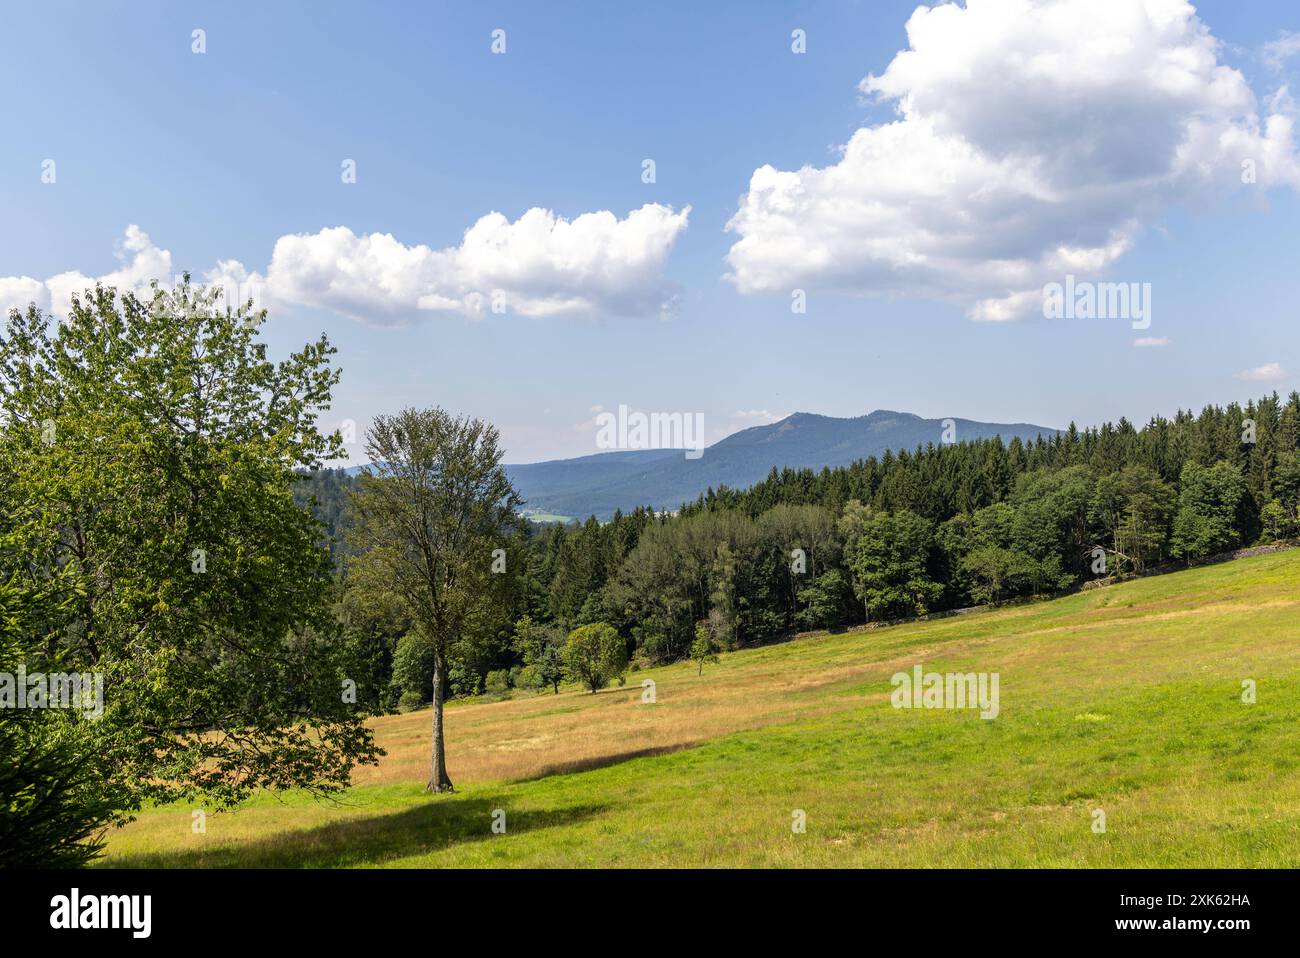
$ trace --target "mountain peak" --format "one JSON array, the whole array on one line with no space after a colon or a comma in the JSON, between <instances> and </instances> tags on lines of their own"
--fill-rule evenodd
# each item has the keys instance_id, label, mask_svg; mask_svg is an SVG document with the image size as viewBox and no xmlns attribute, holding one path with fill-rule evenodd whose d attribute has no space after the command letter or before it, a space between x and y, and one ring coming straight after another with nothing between
<instances>
[{"instance_id":1,"label":"mountain peak","mask_svg":"<svg viewBox=\"0 0 1300 958\"><path fill-rule=\"evenodd\" d=\"M700 458L687 459L681 450L656 450L600 454L574 459L505 467L530 510L572 517L609 517L617 508L626 512L640 505L672 510L712 488L746 488L764 479L773 468L832 468L893 452L940 444L942 420L892 410L878 409L862 416L844 418L797 411L778 421L741 430L708 447ZM996 424L959 419L958 441L993 438L1032 440L1038 435L1055 435L1055 429L1028 424Z\"/></svg>"}]
</instances>

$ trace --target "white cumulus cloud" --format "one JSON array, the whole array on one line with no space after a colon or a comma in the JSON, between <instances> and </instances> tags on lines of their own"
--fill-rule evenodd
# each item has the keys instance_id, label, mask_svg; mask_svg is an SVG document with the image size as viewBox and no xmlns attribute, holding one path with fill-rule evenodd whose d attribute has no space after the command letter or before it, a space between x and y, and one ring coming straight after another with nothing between
<instances>
[{"instance_id":1,"label":"white cumulus cloud","mask_svg":"<svg viewBox=\"0 0 1300 958\"><path fill-rule=\"evenodd\" d=\"M1300 187L1291 102L1283 88L1261 105L1240 72L1218 62L1219 44L1186 0L970 0L916 9L907 23L908 49L898 52L882 74L866 76L862 92L896 106L897 119L859 129L841 149L837 163L788 171L765 165L755 171L728 228L740 237L728 253L729 277L742 293L812 288L851 293L937 297L962 303L974 319L997 321L1018 318L1041 308L1043 284L1066 275L1103 272L1132 247L1144 223L1178 202L1218 196L1243 187L1243 164L1250 160L1258 189L1279 184Z\"/></svg>"},{"instance_id":2,"label":"white cumulus cloud","mask_svg":"<svg viewBox=\"0 0 1300 958\"><path fill-rule=\"evenodd\" d=\"M678 212L658 204L648 204L620 219L608 211L583 214L570 221L534 207L512 222L498 212L484 216L465 232L461 245L436 250L424 245L407 246L389 234L356 235L346 227L327 228L315 234L284 236L277 241L267 273L268 293L273 299L326 308L370 322L402 322L423 311L460 313L475 316L495 309L531 316L578 314L642 315L671 309L674 293L662 274L674 241L687 224L689 206Z\"/></svg>"},{"instance_id":3,"label":"white cumulus cloud","mask_svg":"<svg viewBox=\"0 0 1300 958\"><path fill-rule=\"evenodd\" d=\"M173 280L171 252L156 246L147 234L137 226L129 225L114 254L120 265L118 269L93 277L75 270L60 273L42 280L26 277L0 277L0 314L7 314L10 308L24 309L31 303L58 316L65 316L72 296L93 288L98 284L114 287L123 293L131 290L146 299L150 281L157 279L162 286L170 285Z\"/></svg>"},{"instance_id":4,"label":"white cumulus cloud","mask_svg":"<svg viewBox=\"0 0 1300 958\"><path fill-rule=\"evenodd\" d=\"M455 313L475 317L494 310L530 316L573 315L644 315L672 310L676 294L662 273L676 237L686 228L690 207L681 210L650 203L621 219L607 211L583 214L569 221L543 209L532 208L513 222L498 212L484 216L465 232L461 245L442 249L405 244L388 233L357 234L342 226L277 239L265 272L252 271L236 260L221 260L202 279L268 304L318 307L379 325L405 323L425 313ZM154 245L145 232L131 225L120 248L120 269L94 278L73 270L42 280L26 277L0 277L0 310L33 302L62 316L72 295L100 284L143 293L152 278L167 286L174 280L171 253Z\"/></svg>"},{"instance_id":5,"label":"white cumulus cloud","mask_svg":"<svg viewBox=\"0 0 1300 958\"><path fill-rule=\"evenodd\" d=\"M27 276L0 277L0 315L6 315L13 307L24 311L29 304L34 303L43 310L49 309L49 293L43 281Z\"/></svg>"}]
</instances>

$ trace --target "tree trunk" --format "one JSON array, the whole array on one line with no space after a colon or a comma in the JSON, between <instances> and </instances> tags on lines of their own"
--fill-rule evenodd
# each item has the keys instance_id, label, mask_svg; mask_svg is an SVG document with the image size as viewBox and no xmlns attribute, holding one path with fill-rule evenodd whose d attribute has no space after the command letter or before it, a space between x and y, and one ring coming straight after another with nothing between
<instances>
[{"instance_id":1,"label":"tree trunk","mask_svg":"<svg viewBox=\"0 0 1300 958\"><path fill-rule=\"evenodd\" d=\"M443 664L435 659L432 694L433 703L432 712L432 735L431 774L426 790L433 793L450 792L455 790L446 770L443 722Z\"/></svg>"}]
</instances>

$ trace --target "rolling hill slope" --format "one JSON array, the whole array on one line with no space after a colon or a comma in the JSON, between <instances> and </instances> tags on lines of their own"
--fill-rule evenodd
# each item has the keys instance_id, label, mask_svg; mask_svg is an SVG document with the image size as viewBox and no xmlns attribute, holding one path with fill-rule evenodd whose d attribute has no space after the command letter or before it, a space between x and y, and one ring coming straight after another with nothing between
<instances>
[{"instance_id":1,"label":"rolling hill slope","mask_svg":"<svg viewBox=\"0 0 1300 958\"><path fill-rule=\"evenodd\" d=\"M746 488L765 478L772 468L815 468L841 466L889 451L910 450L941 442L944 420L926 419L909 413L878 410L862 417L838 418L798 412L774 424L753 427L731 435L708 447L699 459L687 459L683 451L662 449L600 453L580 458L507 466L507 472L530 510L579 517L609 518L617 508L626 511L641 505L671 511L712 487ZM963 441L1000 436L1006 441L1055 435L1056 430L1026 423L1003 424L954 419L956 440Z\"/></svg>"},{"instance_id":2,"label":"rolling hill slope","mask_svg":"<svg viewBox=\"0 0 1300 958\"><path fill-rule=\"evenodd\" d=\"M378 769L362 769L343 805L318 804L301 796L259 798L234 813L208 816L207 834L191 835L188 807L153 809L110 837L108 864L194 866L1088 866L1296 866L1300 852L1300 549L1115 585L1050 601L935 621L791 642L727 654L701 676L687 663L630 674L627 686L592 695L574 690L502 701L454 704L447 712L449 767L459 792L442 798L424 794L429 712L380 718L374 728L389 755ZM892 708L890 676L920 663L927 671L999 674L1000 714L990 721L969 710ZM506 834L490 831L496 809L507 813ZM642 703L642 680L656 682L656 702ZM1253 683L1256 700L1242 700L1246 681ZM807 830L791 830L800 811Z\"/></svg>"}]
</instances>

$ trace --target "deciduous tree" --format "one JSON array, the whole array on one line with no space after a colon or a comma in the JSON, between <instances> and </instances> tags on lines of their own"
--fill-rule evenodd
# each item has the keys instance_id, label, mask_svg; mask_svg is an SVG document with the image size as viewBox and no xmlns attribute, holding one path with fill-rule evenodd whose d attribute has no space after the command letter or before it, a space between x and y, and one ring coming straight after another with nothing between
<instances>
[{"instance_id":1,"label":"deciduous tree","mask_svg":"<svg viewBox=\"0 0 1300 958\"><path fill-rule=\"evenodd\" d=\"M118 814L135 810L145 801L198 800L218 809L261 787L336 791L347 786L353 766L377 756L359 704L346 692L359 667L333 615L334 582L321 524L292 498L297 473L341 452L339 437L322 435L316 426L339 375L329 365L334 350L323 337L276 363L258 337L265 313L223 303L218 292L191 285L187 277L176 289L139 297L99 287L73 299L69 315L55 326L35 308L11 312L0 345L0 405L7 421L0 440L0 579L28 595L45 595L47 613L27 623L44 655L67 670L102 674L105 700L101 719L77 724L76 738Z\"/></svg>"},{"instance_id":2,"label":"deciduous tree","mask_svg":"<svg viewBox=\"0 0 1300 958\"><path fill-rule=\"evenodd\" d=\"M627 648L626 643L616 630L604 623L594 623L577 628L570 633L564 651L564 661L569 677L582 683L593 693L624 673L628 664Z\"/></svg>"},{"instance_id":3,"label":"deciduous tree","mask_svg":"<svg viewBox=\"0 0 1300 958\"><path fill-rule=\"evenodd\" d=\"M431 771L427 787L433 793L454 789L446 768L443 709L452 650L492 596L491 576L506 573L506 542L519 520L515 511L520 503L504 471L497 429L480 420L454 417L440 408L420 409L408 408L397 414L377 416L366 434L366 454L371 461L352 500L354 519L352 537L356 554L350 566L350 587L363 594L396 595L429 642L432 661L431 695L432 711Z\"/></svg>"}]
</instances>

